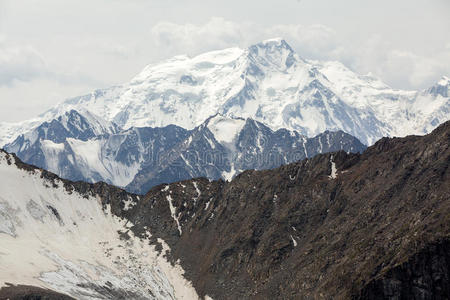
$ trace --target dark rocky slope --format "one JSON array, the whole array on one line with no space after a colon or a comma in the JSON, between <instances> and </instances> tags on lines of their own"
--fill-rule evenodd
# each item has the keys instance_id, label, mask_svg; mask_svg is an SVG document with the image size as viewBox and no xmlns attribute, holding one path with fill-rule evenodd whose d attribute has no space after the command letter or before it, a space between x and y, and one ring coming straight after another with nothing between
<instances>
[{"instance_id":1,"label":"dark rocky slope","mask_svg":"<svg viewBox=\"0 0 450 300\"><path fill-rule=\"evenodd\" d=\"M435 244L432 244L426 247L418 253L414 255L407 261L391 269L382 276L366 285L359 295L354 299L380 299L399 296L403 299L448 299L450 294L450 280L449 276L450 260L450 244L449 239Z\"/></svg>"},{"instance_id":2,"label":"dark rocky slope","mask_svg":"<svg viewBox=\"0 0 450 300\"><path fill-rule=\"evenodd\" d=\"M49 290L31 286L21 285L16 286L14 285L9 285L0 289L0 299L17 300L75 300L72 297Z\"/></svg>"},{"instance_id":3,"label":"dark rocky slope","mask_svg":"<svg viewBox=\"0 0 450 300\"><path fill-rule=\"evenodd\" d=\"M362 299L398 297L398 299L448 299L449 278L448 241L450 237L450 180L449 163L450 121L423 138L416 136L381 140L361 155L341 152L323 155L268 171L246 171L230 183L221 181L195 180L200 191L200 197L191 181L157 187L149 192L131 216L137 232L146 225L171 245L173 258L179 259L201 296L207 294L216 299L244 298L267 299L346 299L353 297ZM171 196L182 230L181 237L171 216L166 197ZM332 162L337 166L337 179L330 178ZM427 268L427 261L437 261L441 269Z\"/></svg>"},{"instance_id":4,"label":"dark rocky slope","mask_svg":"<svg viewBox=\"0 0 450 300\"><path fill-rule=\"evenodd\" d=\"M122 199L129 195L124 191L101 183L92 185L88 183L64 181L67 190L99 195L104 203L110 203L115 214L128 219L136 225L131 229L137 234L146 235L148 227L154 239L163 238L173 250L167 256L173 260L179 260L200 296L208 295L216 299L448 299L450 282L449 248L450 234L450 122L446 122L429 135L422 137L415 136L381 140L361 154L347 154L343 152L321 155L276 169L263 171L246 171L230 182L197 179L155 187L140 200L132 194L136 206L124 212ZM48 172L42 172L50 183L58 177ZM176 209L173 215L170 210L169 200ZM34 168L17 162L20 168Z\"/></svg>"}]
</instances>

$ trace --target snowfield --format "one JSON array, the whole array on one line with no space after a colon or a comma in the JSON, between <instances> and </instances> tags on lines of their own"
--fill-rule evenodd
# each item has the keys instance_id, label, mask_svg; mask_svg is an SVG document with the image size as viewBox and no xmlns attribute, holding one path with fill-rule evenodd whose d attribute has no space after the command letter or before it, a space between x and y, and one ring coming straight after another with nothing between
<instances>
[{"instance_id":1,"label":"snowfield","mask_svg":"<svg viewBox=\"0 0 450 300\"><path fill-rule=\"evenodd\" d=\"M183 278L183 271L179 265L172 266L150 245L148 239L142 240L136 237L127 229L132 225L111 214L109 207L102 208L100 200L92 197L86 198L76 193L69 194L64 188L62 182L55 188L46 180L40 177L40 171L24 171L7 162L14 158L0 151L0 287L7 283L30 285L50 289L67 294L78 299L107 299L116 298L139 299L198 299L195 291L190 283ZM127 231L131 239L121 239L118 233ZM165 250L170 250L164 242L160 240ZM123 199L129 207L129 199Z\"/></svg>"},{"instance_id":2,"label":"snowfield","mask_svg":"<svg viewBox=\"0 0 450 300\"><path fill-rule=\"evenodd\" d=\"M297 131L309 138L327 130L341 130L356 137L366 145L370 145L383 136L402 136L410 134L426 134L438 125L450 119L450 100L448 91L450 79L445 76L429 89L421 91L404 91L391 88L373 76L357 74L338 62L309 61L301 57L282 39L272 39L251 46L245 49L233 48L206 53L195 57L179 56L148 66L127 84L95 91L90 94L66 100L33 120L15 124L0 123L0 145L5 145L43 121L53 119L72 109L78 110L85 109L126 129L133 127L159 127L174 124L190 130L216 114L236 118L251 118L266 124L274 130L284 128Z\"/></svg>"}]
</instances>

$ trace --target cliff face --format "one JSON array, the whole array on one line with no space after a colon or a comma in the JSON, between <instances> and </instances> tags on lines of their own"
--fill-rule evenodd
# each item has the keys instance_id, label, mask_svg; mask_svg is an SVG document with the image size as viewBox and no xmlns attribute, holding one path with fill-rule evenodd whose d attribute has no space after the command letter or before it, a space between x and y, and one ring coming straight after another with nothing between
<instances>
[{"instance_id":1,"label":"cliff face","mask_svg":"<svg viewBox=\"0 0 450 300\"><path fill-rule=\"evenodd\" d=\"M64 181L66 189L86 194L98 195L104 203L110 203L113 213L130 221L135 235L143 237L152 234L151 241L158 245L158 238L165 240L172 250L166 256L173 261L179 261L200 296L208 295L215 299L367 299L449 299L450 185L450 122L446 122L429 135L422 137L415 136L381 140L361 154L347 154L343 152L321 155L276 169L263 171L246 171L230 182L195 179L156 187L140 198L104 184L75 183ZM123 209L123 197L132 196L134 205L127 210ZM43 177L56 178L50 173L44 172ZM22 169L31 167L17 163Z\"/></svg>"},{"instance_id":2,"label":"cliff face","mask_svg":"<svg viewBox=\"0 0 450 300\"><path fill-rule=\"evenodd\" d=\"M413 255L408 261L391 269L382 277L371 282L363 288L360 295L354 299L383 299L387 298L408 299L448 299L450 292L450 242L447 240L436 244L432 244L426 247L418 253Z\"/></svg>"}]
</instances>

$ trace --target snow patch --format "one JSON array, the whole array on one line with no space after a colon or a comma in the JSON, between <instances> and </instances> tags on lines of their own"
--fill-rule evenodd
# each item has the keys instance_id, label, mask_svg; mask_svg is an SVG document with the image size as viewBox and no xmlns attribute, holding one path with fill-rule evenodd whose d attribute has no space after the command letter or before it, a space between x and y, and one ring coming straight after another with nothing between
<instances>
[{"instance_id":1,"label":"snow patch","mask_svg":"<svg viewBox=\"0 0 450 300\"><path fill-rule=\"evenodd\" d=\"M297 241L292 237L294 236L290 235L292 241L295 248L297 245Z\"/></svg>"},{"instance_id":2,"label":"snow patch","mask_svg":"<svg viewBox=\"0 0 450 300\"><path fill-rule=\"evenodd\" d=\"M223 179L228 182L231 182L235 175L236 175L237 171L235 168L234 164L232 162L231 167L231 168L229 172L225 171L221 172L223 173L221 174Z\"/></svg>"},{"instance_id":3,"label":"snow patch","mask_svg":"<svg viewBox=\"0 0 450 300\"><path fill-rule=\"evenodd\" d=\"M201 196L201 192L199 188L198 189L198 185L197 182L194 181L192 182L195 189L197 193L197 196L193 198L194 202L194 205L200 197Z\"/></svg>"},{"instance_id":4,"label":"snow patch","mask_svg":"<svg viewBox=\"0 0 450 300\"><path fill-rule=\"evenodd\" d=\"M234 146L233 144L237 139L238 136L245 124L245 120L241 119L234 119L225 117L220 115L216 115L216 116L210 119L207 126L208 128L213 134L215 138L218 142L226 145L227 146Z\"/></svg>"},{"instance_id":5,"label":"snow patch","mask_svg":"<svg viewBox=\"0 0 450 300\"><path fill-rule=\"evenodd\" d=\"M169 206L172 218L173 218L177 225L178 230L181 236L182 232L181 226L179 220L179 216L176 215L176 209L173 205L172 200L173 200L171 196L172 195L167 195L166 198L169 204Z\"/></svg>"},{"instance_id":6,"label":"snow patch","mask_svg":"<svg viewBox=\"0 0 450 300\"><path fill-rule=\"evenodd\" d=\"M333 160L333 155L330 156L331 170L331 174L329 176L330 179L336 179L337 177L337 170L335 162Z\"/></svg>"},{"instance_id":7,"label":"snow patch","mask_svg":"<svg viewBox=\"0 0 450 300\"><path fill-rule=\"evenodd\" d=\"M53 171L58 170L59 160L59 155L63 152L65 148L64 143L57 144L52 141L48 140L41 140L42 150L47 164L47 168L51 171Z\"/></svg>"},{"instance_id":8,"label":"snow patch","mask_svg":"<svg viewBox=\"0 0 450 300\"><path fill-rule=\"evenodd\" d=\"M205 205L204 211L205 209L205 211L208 210L210 204L212 200L212 198L210 199L209 200Z\"/></svg>"},{"instance_id":9,"label":"snow patch","mask_svg":"<svg viewBox=\"0 0 450 300\"><path fill-rule=\"evenodd\" d=\"M124 206L123 210L126 211L127 211L133 207L135 203L134 203L133 199L129 196L128 195L127 199L123 200Z\"/></svg>"}]
</instances>

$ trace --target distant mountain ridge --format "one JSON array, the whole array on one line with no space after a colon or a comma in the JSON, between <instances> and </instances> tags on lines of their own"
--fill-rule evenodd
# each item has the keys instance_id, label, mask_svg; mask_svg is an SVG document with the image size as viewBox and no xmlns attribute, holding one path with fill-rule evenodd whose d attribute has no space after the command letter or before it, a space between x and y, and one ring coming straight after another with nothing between
<instances>
[{"instance_id":1,"label":"distant mountain ridge","mask_svg":"<svg viewBox=\"0 0 450 300\"><path fill-rule=\"evenodd\" d=\"M195 57L179 56L148 66L128 83L110 88L95 91L90 94L66 100L35 119L15 124L0 123L0 145L10 143L18 136L46 121L51 120L72 109L86 109L108 121L113 122L125 129L133 127L162 127L173 124L190 130L200 125L210 116L217 114L233 118L250 118L268 125L273 130L284 128L296 131L310 138L327 130L335 131L341 130L358 138L363 144L370 145L383 136L403 136L411 134L425 134L450 118L449 79L445 76L432 87L422 91L405 91L393 89L374 77L358 75L338 62L326 62L310 61L300 57L283 39L272 39L251 46L245 49L233 48L210 52Z\"/></svg>"},{"instance_id":2,"label":"distant mountain ridge","mask_svg":"<svg viewBox=\"0 0 450 300\"><path fill-rule=\"evenodd\" d=\"M96 117L92 113L72 110L54 120L44 123L29 133L20 136L12 143L4 147L7 151L17 154L23 161L51 171L66 179L94 182L102 181L119 186L136 193L144 193L154 186L163 183L169 183L199 177L230 180L242 171L250 169L268 169L326 152L343 150L347 152L362 152L366 147L355 138L341 131L335 132L325 132L313 138L307 138L297 132L284 129L273 131L262 123L249 119L234 119L218 115L210 117L201 125L192 130L187 130L174 125L158 128L145 127L122 130L119 126Z\"/></svg>"}]
</instances>

